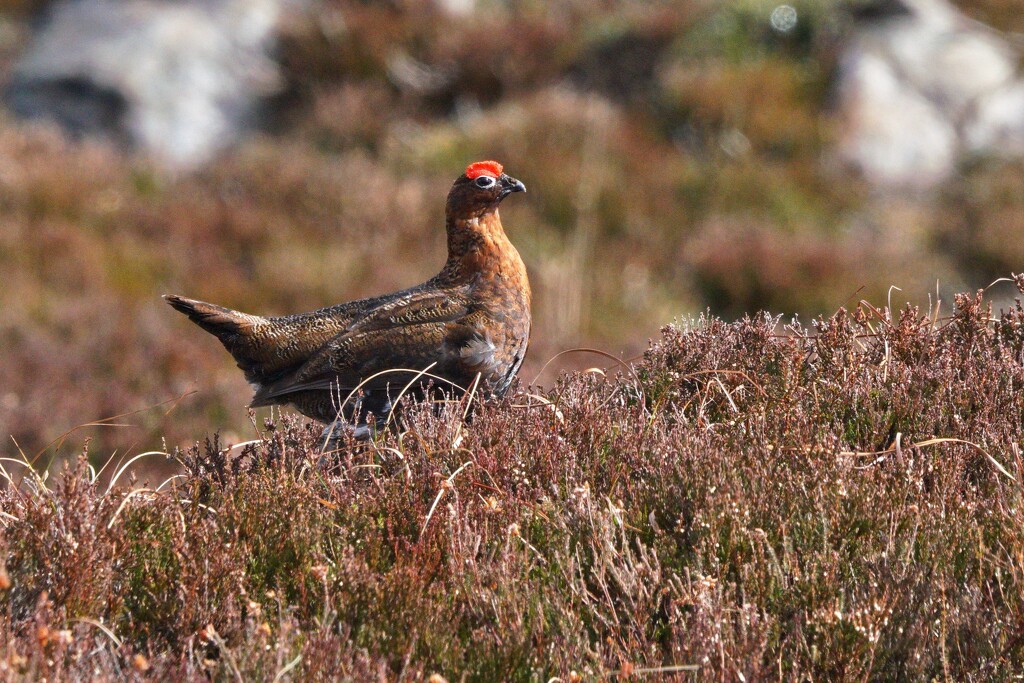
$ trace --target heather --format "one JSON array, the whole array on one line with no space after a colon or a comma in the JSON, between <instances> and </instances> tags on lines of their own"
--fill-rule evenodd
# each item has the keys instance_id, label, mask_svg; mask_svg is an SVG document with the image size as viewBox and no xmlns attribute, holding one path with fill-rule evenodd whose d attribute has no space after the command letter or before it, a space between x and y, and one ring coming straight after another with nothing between
<instances>
[{"instance_id":1,"label":"heather","mask_svg":"<svg viewBox=\"0 0 1024 683\"><path fill-rule=\"evenodd\" d=\"M397 426L368 443L346 442L325 453L318 428L292 418L253 424L253 438L234 446L217 438L171 455L181 473L162 482L130 482L132 466L97 474L84 456L46 477L5 460L10 485L3 490L2 665L8 677L41 678L388 680L586 680L652 676L671 679L998 680L1019 676L1024 655L1024 536L1021 532L1024 402L1024 310L1020 302L995 312L981 291L924 311L863 304L805 324L762 315L730 322L708 315L667 326L636 365L568 374L548 391L520 393L504 402L409 406Z\"/></svg>"},{"instance_id":2,"label":"heather","mask_svg":"<svg viewBox=\"0 0 1024 683\"><path fill-rule=\"evenodd\" d=\"M641 2L491 3L471 16L451 16L431 2L367 3L329 0L285 26L278 55L285 71L284 88L269 106L264 129L200 172L176 175L93 141L68 141L51 129L0 118L0 453L47 463L90 439L98 464L107 457L188 444L217 429L240 441L250 430L244 407L252 393L218 343L193 330L162 304L160 294L178 293L257 313L292 313L399 289L430 277L444 260L443 204L450 183L469 161L495 157L530 188L525 200L502 210L503 221L527 265L535 297L533 337L522 380L550 386L563 369L582 369L598 361L572 353L539 370L559 352L582 345L633 358L667 321L708 309L730 321L762 309L809 318L864 299L902 301L926 307L938 281L943 299L1021 270L1024 184L1020 161L977 158L934 195L878 198L852 173L828 161L839 124L829 108L845 17L834 2L794 2L801 23L785 35L767 25L771 2ZM39 3L5 4L0 31L0 76L27 40L29 23L13 9ZM1020 12L1007 0L960 3L971 16L1006 31L1020 31ZM70 429L103 420L123 426L77 430L64 450L46 449Z\"/></svg>"},{"instance_id":3,"label":"heather","mask_svg":"<svg viewBox=\"0 0 1024 683\"><path fill-rule=\"evenodd\" d=\"M885 193L834 161L841 125L832 108L847 2L793 0L800 22L787 34L769 28L770 1L487 2L483 11L457 16L433 2L324 0L285 25L278 55L286 76L258 132L200 171L175 173L120 149L0 115L0 514L0 678L15 680L558 680L1014 680L1024 675L1024 526L1020 515L1024 410L1024 278L998 279L1024 268L1024 163L977 156L934 191ZM504 400L412 405L375 440L324 446L320 429L288 411L245 410L252 392L222 346L166 307L159 296L173 291L256 313L292 313L399 289L432 276L444 259L444 195L466 162L495 157L530 190L502 211L503 223L526 262L534 292L533 336L517 389ZM45 2L0 2L0 78L28 38L27 11ZM1018 1L978 0L957 7L1012 36L1024 29Z\"/></svg>"}]
</instances>

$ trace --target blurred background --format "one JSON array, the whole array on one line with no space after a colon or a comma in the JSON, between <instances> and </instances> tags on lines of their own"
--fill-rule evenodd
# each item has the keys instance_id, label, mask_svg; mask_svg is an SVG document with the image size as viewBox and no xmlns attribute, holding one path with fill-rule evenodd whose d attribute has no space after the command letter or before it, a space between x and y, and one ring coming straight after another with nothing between
<instances>
[{"instance_id":1,"label":"blurred background","mask_svg":"<svg viewBox=\"0 0 1024 683\"><path fill-rule=\"evenodd\" d=\"M118 427L85 427L73 433L63 451L76 452L86 437L97 457L189 444L220 428L228 440L253 438L245 407L252 393L220 344L162 303L161 293L179 293L255 313L293 313L409 286L435 273L444 259L443 206L450 183L471 160L495 158L530 188L502 206L504 225L528 264L535 295L534 341L521 378L549 386L560 370L609 362L572 353L541 369L560 350L591 346L627 359L641 353L663 324L707 310L731 319L762 309L807 320L861 300L930 303L1024 269L1024 15L1017 0L604 1L426 0L29 0L0 2L0 454L37 454L74 427L111 417Z\"/></svg>"}]
</instances>

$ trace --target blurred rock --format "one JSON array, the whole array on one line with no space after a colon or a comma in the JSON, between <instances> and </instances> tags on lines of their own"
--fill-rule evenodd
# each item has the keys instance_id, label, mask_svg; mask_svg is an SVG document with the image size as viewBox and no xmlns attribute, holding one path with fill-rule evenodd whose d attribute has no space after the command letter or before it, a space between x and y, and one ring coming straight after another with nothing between
<instances>
[{"instance_id":1,"label":"blurred rock","mask_svg":"<svg viewBox=\"0 0 1024 683\"><path fill-rule=\"evenodd\" d=\"M64 0L50 6L25 54L17 62L4 96L9 107L22 118L54 120L74 136L99 136L137 149L176 169L190 168L209 160L215 153L234 142L255 121L259 100L278 89L280 78L276 63L268 55L275 42L275 27L286 0Z\"/></svg>"},{"instance_id":2,"label":"blurred rock","mask_svg":"<svg viewBox=\"0 0 1024 683\"><path fill-rule=\"evenodd\" d=\"M868 50L852 50L845 55L842 67L842 122L844 127L840 145L840 153L844 161L858 168L868 179L877 184L895 183L927 187L945 179L954 167L958 144L955 126L943 114L939 107L918 91L908 87L892 64L883 57Z\"/></svg>"},{"instance_id":3,"label":"blurred rock","mask_svg":"<svg viewBox=\"0 0 1024 683\"><path fill-rule=\"evenodd\" d=\"M1024 81L1017 80L986 94L975 103L975 110L964 125L963 136L965 146L971 152L995 154L1001 156L1024 156Z\"/></svg>"},{"instance_id":4,"label":"blurred rock","mask_svg":"<svg viewBox=\"0 0 1024 683\"><path fill-rule=\"evenodd\" d=\"M466 17L471 15L478 10L477 0L436 0L436 4L445 12L453 16L462 17Z\"/></svg>"},{"instance_id":5,"label":"blurred rock","mask_svg":"<svg viewBox=\"0 0 1024 683\"><path fill-rule=\"evenodd\" d=\"M843 129L839 152L844 161L861 170L869 181L881 186L929 188L952 174L962 153L1024 153L1024 84L1016 77L1020 56L999 33L962 15L944 0L850 0L855 28L840 61L839 106Z\"/></svg>"}]
</instances>

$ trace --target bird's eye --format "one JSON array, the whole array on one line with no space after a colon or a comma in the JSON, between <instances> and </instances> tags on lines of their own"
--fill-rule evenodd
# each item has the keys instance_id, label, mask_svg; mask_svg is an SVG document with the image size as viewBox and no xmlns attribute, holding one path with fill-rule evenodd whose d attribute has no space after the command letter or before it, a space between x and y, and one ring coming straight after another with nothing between
<instances>
[{"instance_id":1,"label":"bird's eye","mask_svg":"<svg viewBox=\"0 0 1024 683\"><path fill-rule=\"evenodd\" d=\"M484 175L478 177L475 181L476 186L482 189L486 189L492 187L496 181L494 177Z\"/></svg>"}]
</instances>

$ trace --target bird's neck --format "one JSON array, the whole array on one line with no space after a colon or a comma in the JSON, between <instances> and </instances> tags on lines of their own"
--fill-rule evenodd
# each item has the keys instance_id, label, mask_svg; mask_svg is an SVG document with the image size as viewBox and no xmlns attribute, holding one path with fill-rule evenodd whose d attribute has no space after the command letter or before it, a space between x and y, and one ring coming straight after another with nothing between
<instances>
[{"instance_id":1,"label":"bird's neck","mask_svg":"<svg viewBox=\"0 0 1024 683\"><path fill-rule=\"evenodd\" d=\"M526 272L518 253L504 232L497 209L479 215L470 217L447 216L448 259L440 274L441 278L453 283L463 282L472 279L481 274L490 275L503 274L517 278Z\"/></svg>"}]
</instances>

